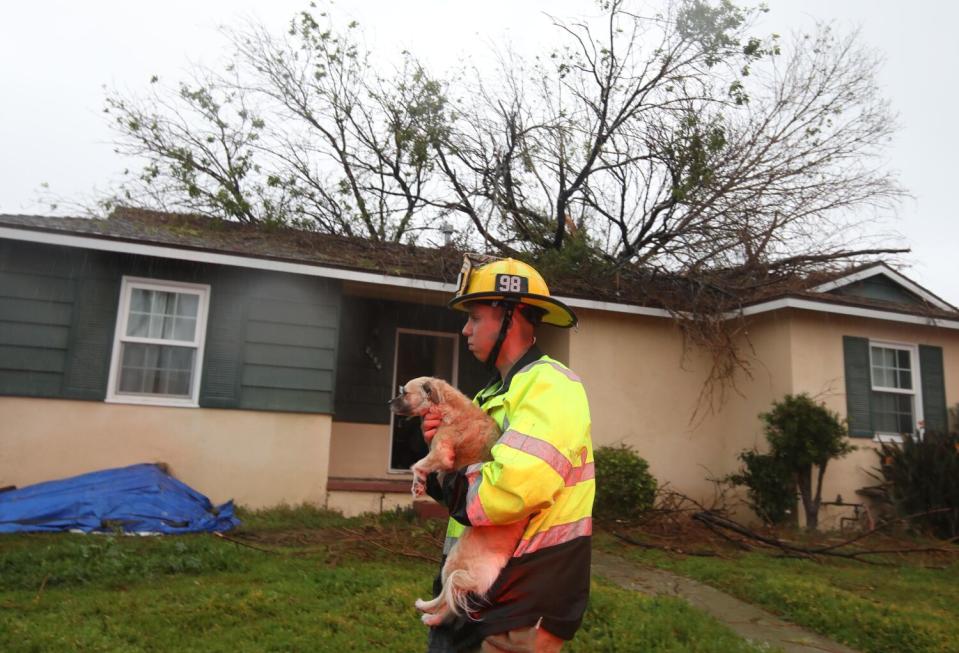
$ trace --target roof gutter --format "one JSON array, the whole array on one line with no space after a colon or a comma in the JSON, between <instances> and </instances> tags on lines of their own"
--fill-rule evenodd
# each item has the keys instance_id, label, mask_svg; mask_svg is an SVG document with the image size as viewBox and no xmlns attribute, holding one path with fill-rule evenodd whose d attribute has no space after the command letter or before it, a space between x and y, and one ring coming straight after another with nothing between
<instances>
[{"instance_id":1,"label":"roof gutter","mask_svg":"<svg viewBox=\"0 0 959 653\"><path fill-rule=\"evenodd\" d=\"M738 315L747 316L783 309L798 309L897 322L954 329L959 330L959 321L912 314L901 313L863 307L844 305L792 297L785 297L745 307L739 312L727 315L731 318Z\"/></svg>"}]
</instances>

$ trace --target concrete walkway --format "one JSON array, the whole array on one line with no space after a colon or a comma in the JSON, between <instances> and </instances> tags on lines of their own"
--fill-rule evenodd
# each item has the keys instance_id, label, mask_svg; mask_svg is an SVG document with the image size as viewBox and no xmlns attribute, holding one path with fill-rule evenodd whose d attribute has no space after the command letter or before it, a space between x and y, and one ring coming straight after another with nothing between
<instances>
[{"instance_id":1,"label":"concrete walkway","mask_svg":"<svg viewBox=\"0 0 959 653\"><path fill-rule=\"evenodd\" d=\"M683 598L694 607L707 613L743 637L757 643L767 643L788 653L858 653L852 649L805 630L757 607L739 600L716 589L688 578L650 567L642 566L594 549L592 555L592 567L594 573L627 589L639 591L651 595L665 595Z\"/></svg>"}]
</instances>

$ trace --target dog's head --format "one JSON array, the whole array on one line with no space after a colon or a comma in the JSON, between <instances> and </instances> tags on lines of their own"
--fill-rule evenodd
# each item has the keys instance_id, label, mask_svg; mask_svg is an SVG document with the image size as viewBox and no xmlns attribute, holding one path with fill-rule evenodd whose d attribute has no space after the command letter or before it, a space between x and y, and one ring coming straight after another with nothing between
<instances>
[{"instance_id":1,"label":"dog's head","mask_svg":"<svg viewBox=\"0 0 959 653\"><path fill-rule=\"evenodd\" d=\"M409 416L423 416L432 405L440 403L444 400L443 388L446 384L442 380L431 377L418 377L399 387L399 394L389 402L390 408L395 414Z\"/></svg>"}]
</instances>

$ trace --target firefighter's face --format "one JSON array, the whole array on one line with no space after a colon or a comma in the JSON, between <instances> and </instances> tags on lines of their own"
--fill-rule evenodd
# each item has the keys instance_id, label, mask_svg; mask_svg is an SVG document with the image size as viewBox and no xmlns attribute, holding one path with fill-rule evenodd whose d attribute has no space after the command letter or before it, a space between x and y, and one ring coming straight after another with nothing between
<instances>
[{"instance_id":1,"label":"firefighter's face","mask_svg":"<svg viewBox=\"0 0 959 653\"><path fill-rule=\"evenodd\" d=\"M461 332L467 339L468 348L479 361L486 361L498 337L504 309L487 304L473 302L468 305L468 319Z\"/></svg>"}]
</instances>

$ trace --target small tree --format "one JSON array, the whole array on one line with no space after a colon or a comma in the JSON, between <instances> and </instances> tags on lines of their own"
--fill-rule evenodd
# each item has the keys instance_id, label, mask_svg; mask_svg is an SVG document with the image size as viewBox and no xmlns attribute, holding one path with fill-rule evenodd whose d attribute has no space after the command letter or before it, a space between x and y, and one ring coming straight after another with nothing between
<instances>
[{"instance_id":1,"label":"small tree","mask_svg":"<svg viewBox=\"0 0 959 653\"><path fill-rule=\"evenodd\" d=\"M831 459L843 457L855 449L846 440L846 428L839 416L803 393L798 395L786 395L782 401L773 403L771 412L759 414L764 424L764 431L771 448L771 452L791 475L801 497L806 517L807 530L817 529L823 481L828 463ZM813 467L817 468L815 487L813 481Z\"/></svg>"}]
</instances>

